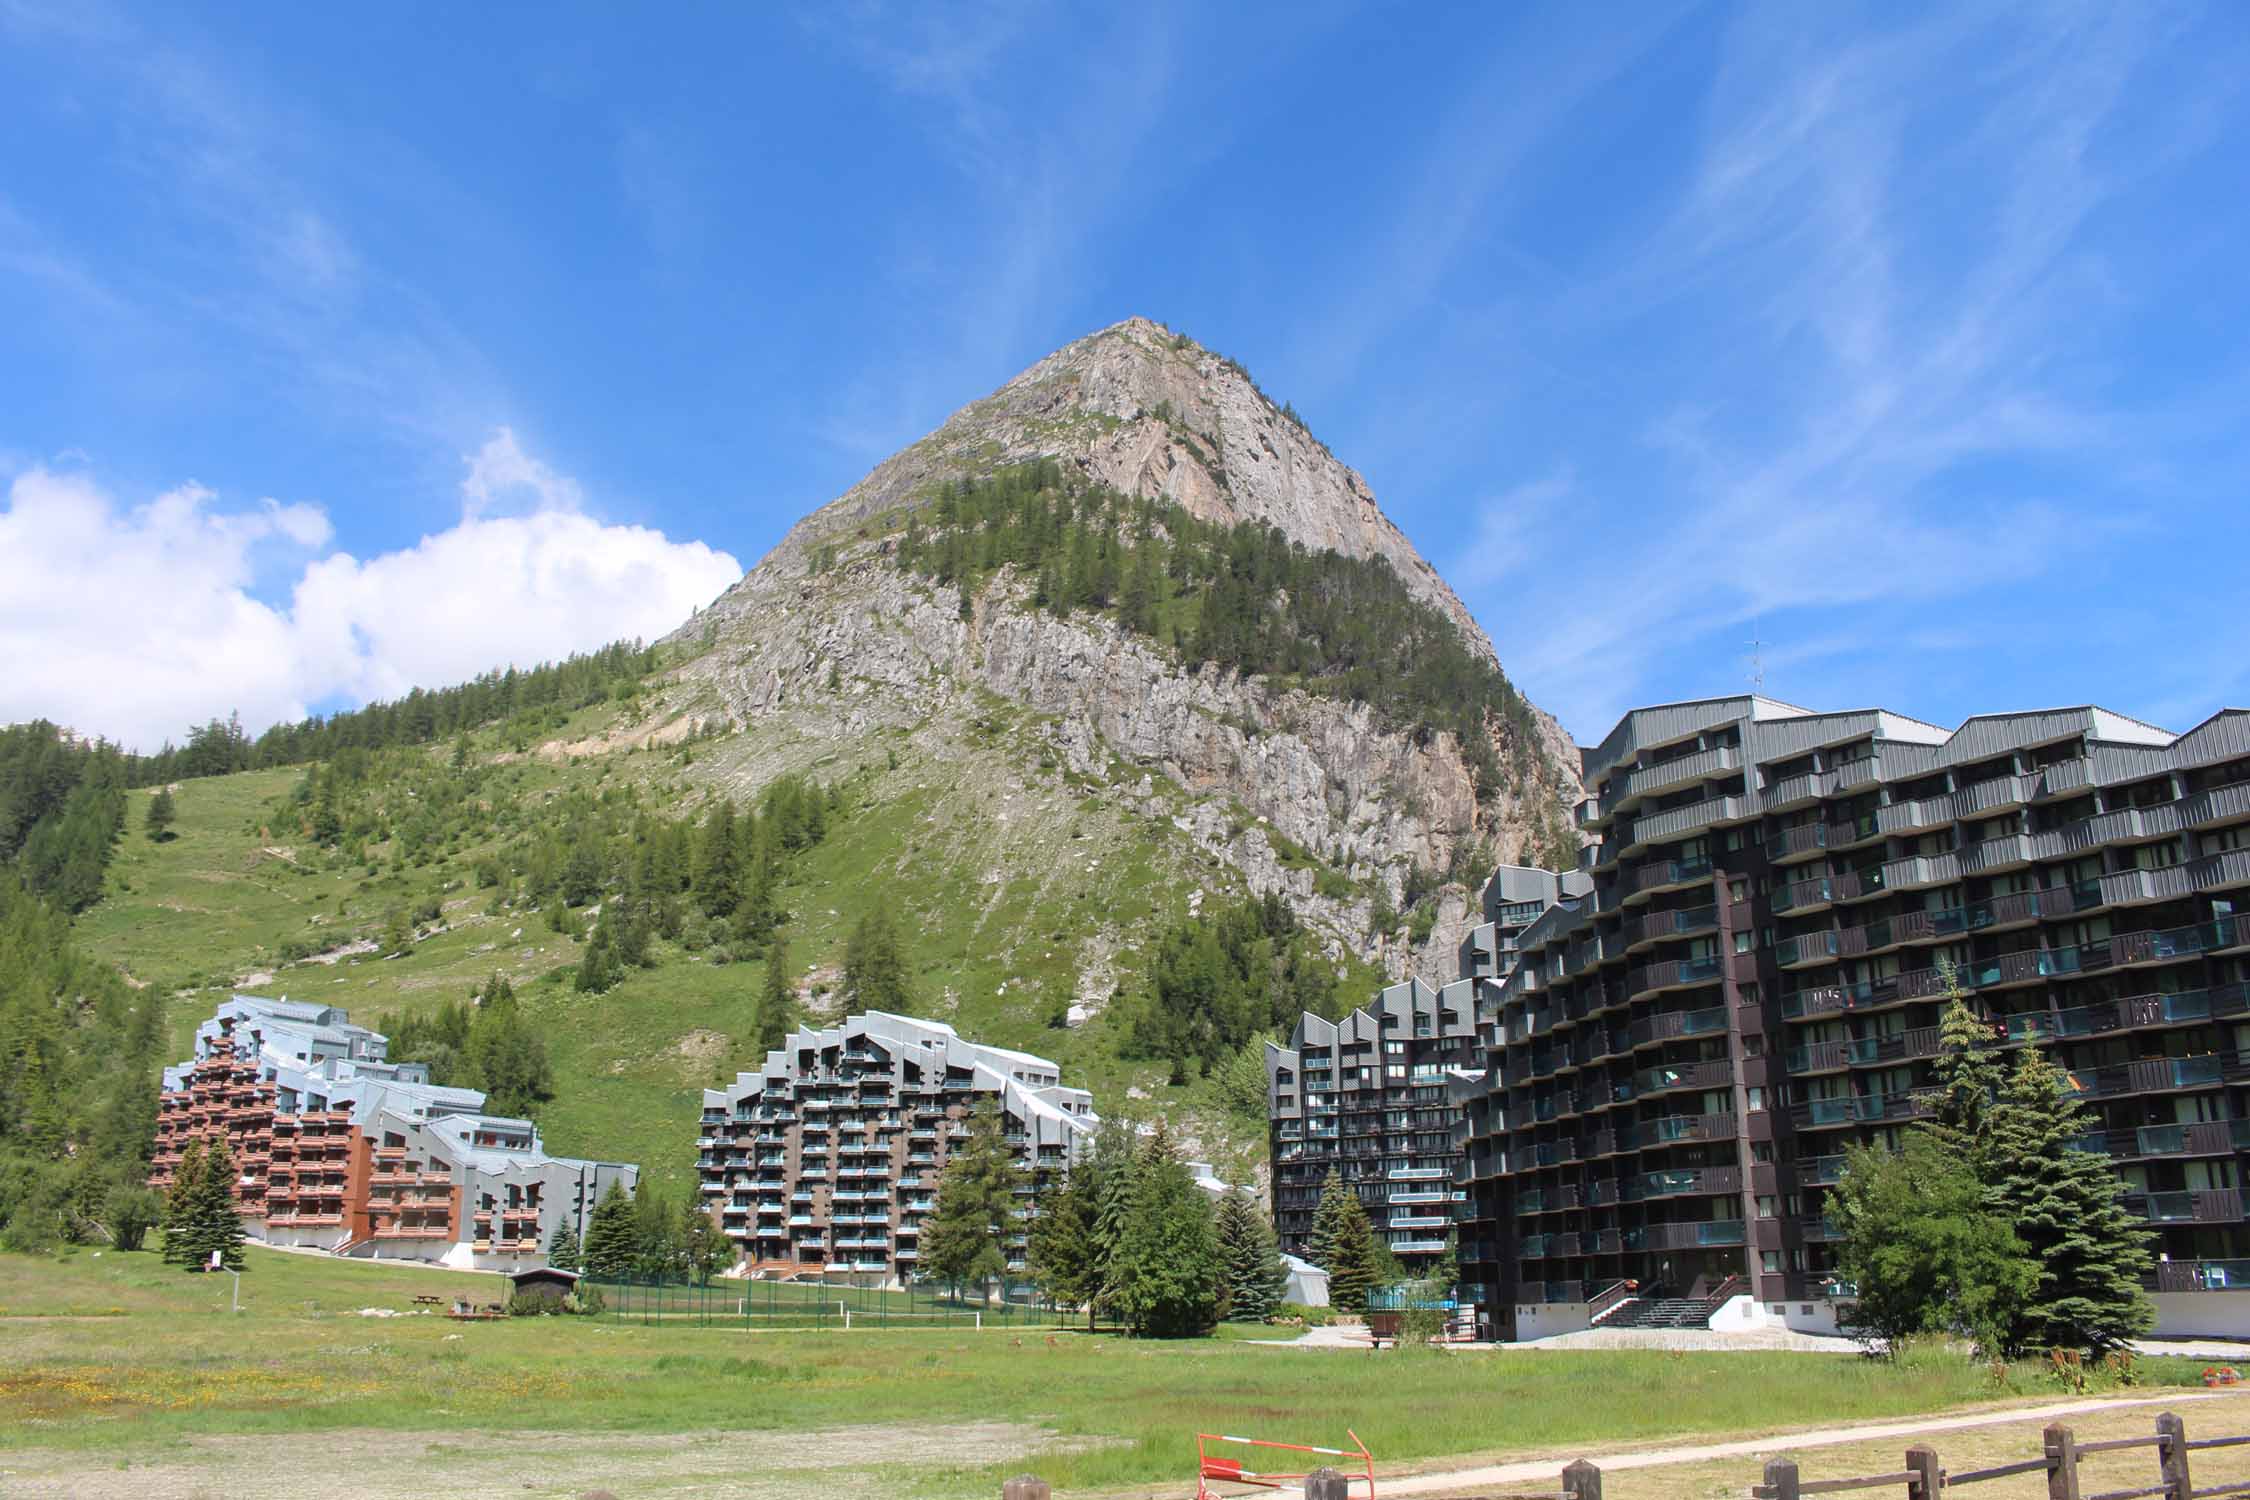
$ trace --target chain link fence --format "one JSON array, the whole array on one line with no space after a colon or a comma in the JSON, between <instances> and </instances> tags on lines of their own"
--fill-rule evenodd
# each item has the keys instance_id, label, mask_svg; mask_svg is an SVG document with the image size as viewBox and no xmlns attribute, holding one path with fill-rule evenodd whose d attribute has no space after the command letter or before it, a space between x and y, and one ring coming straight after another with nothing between
<instances>
[{"instance_id":1,"label":"chain link fence","mask_svg":"<svg viewBox=\"0 0 2250 1500\"><path fill-rule=\"evenodd\" d=\"M894 1290L818 1282L718 1279L703 1284L647 1279L589 1280L581 1284L598 1290L604 1304L599 1319L653 1326L718 1327L818 1330L877 1329L965 1329L1046 1328L1071 1324L1079 1313L1050 1304L1028 1283L994 1283L982 1290L916 1282Z\"/></svg>"}]
</instances>

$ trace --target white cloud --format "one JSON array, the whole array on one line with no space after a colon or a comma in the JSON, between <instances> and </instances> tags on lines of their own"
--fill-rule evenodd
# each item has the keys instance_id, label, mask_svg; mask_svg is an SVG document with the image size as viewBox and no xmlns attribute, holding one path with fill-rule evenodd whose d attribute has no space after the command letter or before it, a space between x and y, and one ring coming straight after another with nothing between
<instances>
[{"instance_id":1,"label":"white cloud","mask_svg":"<svg viewBox=\"0 0 2250 1500\"><path fill-rule=\"evenodd\" d=\"M469 469L462 485L465 515L479 517L509 496L529 492L541 511L580 511L584 500L582 489L574 479L558 473L523 451L511 427L498 427L476 453L465 457Z\"/></svg>"},{"instance_id":2,"label":"white cloud","mask_svg":"<svg viewBox=\"0 0 2250 1500\"><path fill-rule=\"evenodd\" d=\"M581 487L525 453L505 428L470 459L462 521L409 547L361 559L340 551L321 555L333 532L320 507L269 500L228 510L204 487L189 482L137 507L121 507L85 473L34 466L14 476L0 514L0 722L44 717L149 750L190 726L236 709L253 728L296 717L339 696L358 702L462 680L497 664L527 665L622 638L660 636L741 576L733 556L639 526L606 524L580 512ZM530 515L485 516L482 508L525 490L541 504ZM258 582L294 572L285 603L268 603L254 592Z\"/></svg>"}]
</instances>

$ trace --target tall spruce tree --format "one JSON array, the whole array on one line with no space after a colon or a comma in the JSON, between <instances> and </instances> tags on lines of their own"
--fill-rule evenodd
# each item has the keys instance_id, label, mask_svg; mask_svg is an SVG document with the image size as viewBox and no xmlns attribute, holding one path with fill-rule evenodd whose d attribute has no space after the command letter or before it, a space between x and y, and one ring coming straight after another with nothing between
<instances>
[{"instance_id":1,"label":"tall spruce tree","mask_svg":"<svg viewBox=\"0 0 2250 1500\"><path fill-rule=\"evenodd\" d=\"M2017 1348L2066 1347L2104 1354L2153 1327L2154 1307L2142 1289L2142 1279L2153 1267L2147 1232L2123 1203L2121 1180L2105 1153L2073 1148L2095 1126L2086 1108L2065 1091L2063 1075L2037 1048L2026 1048L2018 1057L2003 1100L1992 1112L1989 1197L2039 1264L2039 1278L2017 1325Z\"/></svg>"},{"instance_id":2,"label":"tall spruce tree","mask_svg":"<svg viewBox=\"0 0 2250 1500\"><path fill-rule=\"evenodd\" d=\"M940 1173L935 1205L923 1228L920 1242L922 1271L956 1287L983 1286L1007 1275L1008 1239L1019 1232L1017 1189L1025 1179L1005 1134L1005 1118L993 1097L980 1098L970 1118L967 1136L952 1148Z\"/></svg>"},{"instance_id":3,"label":"tall spruce tree","mask_svg":"<svg viewBox=\"0 0 2250 1500\"><path fill-rule=\"evenodd\" d=\"M1136 1335L1158 1337L1200 1336L1209 1332L1217 1318L1222 1266L1210 1204L1188 1173L1161 1121L1141 1150L1125 1231L1117 1252L1116 1309Z\"/></svg>"},{"instance_id":4,"label":"tall spruce tree","mask_svg":"<svg viewBox=\"0 0 2250 1500\"><path fill-rule=\"evenodd\" d=\"M548 1245L548 1260L551 1267L559 1270L578 1271L583 1268L584 1255L579 1238L571 1223L566 1222L559 1224Z\"/></svg>"},{"instance_id":5,"label":"tall spruce tree","mask_svg":"<svg viewBox=\"0 0 2250 1500\"><path fill-rule=\"evenodd\" d=\"M1973 1011L1949 964L1939 965L1948 997L1940 1015L1939 1052L1931 1067L1937 1093L1934 1115L1927 1127L1944 1147L1982 1179L1990 1180L1990 1117L2005 1083L2002 1066L1991 1050L1992 1026Z\"/></svg>"},{"instance_id":6,"label":"tall spruce tree","mask_svg":"<svg viewBox=\"0 0 2250 1500\"><path fill-rule=\"evenodd\" d=\"M1215 1226L1223 1264L1225 1295L1224 1317L1240 1321L1262 1321L1279 1303L1287 1278L1270 1225L1247 1193L1237 1189L1219 1201Z\"/></svg>"},{"instance_id":7,"label":"tall spruce tree","mask_svg":"<svg viewBox=\"0 0 2250 1500\"><path fill-rule=\"evenodd\" d=\"M633 1274L637 1253L633 1205L618 1181L614 1179L589 1218L584 1244L583 1269L586 1275L603 1280L619 1280Z\"/></svg>"},{"instance_id":8,"label":"tall spruce tree","mask_svg":"<svg viewBox=\"0 0 2250 1500\"><path fill-rule=\"evenodd\" d=\"M1326 1174L1307 1238L1304 1259L1324 1268L1331 1268L1337 1230L1346 1199L1356 1202L1356 1195L1342 1181L1333 1165Z\"/></svg>"},{"instance_id":9,"label":"tall spruce tree","mask_svg":"<svg viewBox=\"0 0 2250 1500\"><path fill-rule=\"evenodd\" d=\"M196 1204L205 1176L205 1153L202 1137L190 1137L184 1145L166 1197L163 1225L164 1234L162 1259L169 1264L188 1266L194 1259Z\"/></svg>"},{"instance_id":10,"label":"tall spruce tree","mask_svg":"<svg viewBox=\"0 0 2250 1500\"><path fill-rule=\"evenodd\" d=\"M1096 1173L1093 1194L1093 1232L1098 1270L1097 1303L1102 1310L1113 1310L1119 1279L1119 1249L1126 1234L1140 1162L1138 1142L1132 1126L1119 1118L1106 1122L1096 1135L1091 1158Z\"/></svg>"},{"instance_id":11,"label":"tall spruce tree","mask_svg":"<svg viewBox=\"0 0 2250 1500\"><path fill-rule=\"evenodd\" d=\"M1090 1153L1071 1168L1063 1183L1038 1195L1028 1239L1027 1260L1030 1277L1053 1307L1081 1307L1087 1312L1089 1332L1093 1327L1106 1267L1097 1232L1101 1195L1099 1166Z\"/></svg>"},{"instance_id":12,"label":"tall spruce tree","mask_svg":"<svg viewBox=\"0 0 2250 1500\"><path fill-rule=\"evenodd\" d=\"M1346 1187L1340 1196L1328 1266L1330 1303L1338 1310L1351 1313L1365 1313L1370 1294L1375 1290L1383 1258L1364 1209L1355 1193Z\"/></svg>"}]
</instances>

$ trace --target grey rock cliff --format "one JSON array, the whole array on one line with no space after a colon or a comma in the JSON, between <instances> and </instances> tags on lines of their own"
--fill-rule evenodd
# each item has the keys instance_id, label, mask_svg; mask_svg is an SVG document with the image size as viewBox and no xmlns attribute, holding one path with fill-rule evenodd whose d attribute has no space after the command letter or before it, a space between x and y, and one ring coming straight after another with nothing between
<instances>
[{"instance_id":1,"label":"grey rock cliff","mask_svg":"<svg viewBox=\"0 0 2250 1500\"><path fill-rule=\"evenodd\" d=\"M1078 775L1104 782L1230 866L1253 892L1278 891L1340 944L1383 956L1392 972L1448 973L1462 918L1450 909L1418 952L1367 929L1378 894L1396 903L1409 866L1443 869L1463 840L1491 846L1503 861L1527 858L1577 792L1569 741L1542 715L1537 740L1509 758L1529 773L1480 805L1460 748L1448 734L1411 734L1383 725L1368 708L1177 660L1098 614L1058 619L1031 606L1023 581L1002 574L962 614L959 594L895 567L886 515L925 502L938 484L1047 456L1131 495L1167 498L1214 522L1264 521L1308 546L1385 559L1416 594L1449 614L1474 650L1490 657L1493 646L1449 587L1380 510L1364 481L1259 391L1240 367L1148 321L1134 318L1069 345L962 411L796 526L772 553L677 636L711 644L684 672L689 685L744 730L773 715L827 724L838 737L972 713L985 692L1039 714L1053 754Z\"/></svg>"}]
</instances>

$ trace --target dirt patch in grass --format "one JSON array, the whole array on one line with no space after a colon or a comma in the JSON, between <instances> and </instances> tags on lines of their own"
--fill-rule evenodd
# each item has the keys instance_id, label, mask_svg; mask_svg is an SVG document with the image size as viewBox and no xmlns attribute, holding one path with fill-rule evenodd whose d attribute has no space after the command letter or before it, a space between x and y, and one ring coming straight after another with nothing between
<instances>
[{"instance_id":1,"label":"dirt patch in grass","mask_svg":"<svg viewBox=\"0 0 2250 1500\"><path fill-rule=\"evenodd\" d=\"M200 1437L144 1459L110 1452L20 1450L0 1455L0 1490L12 1497L69 1497L73 1500L212 1500L224 1496L290 1493L352 1495L361 1500L418 1500L441 1494L456 1500L572 1496L597 1487L635 1496L723 1494L735 1500L798 1500L813 1493L881 1500L929 1495L933 1472L973 1470L1018 1457L1083 1446L1024 1423L940 1425L889 1425L792 1432L709 1432L655 1435L545 1431L412 1433L359 1429L315 1433Z\"/></svg>"}]
</instances>

